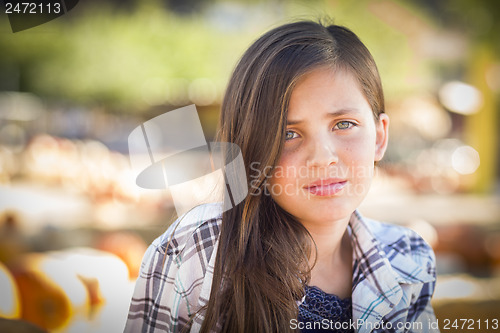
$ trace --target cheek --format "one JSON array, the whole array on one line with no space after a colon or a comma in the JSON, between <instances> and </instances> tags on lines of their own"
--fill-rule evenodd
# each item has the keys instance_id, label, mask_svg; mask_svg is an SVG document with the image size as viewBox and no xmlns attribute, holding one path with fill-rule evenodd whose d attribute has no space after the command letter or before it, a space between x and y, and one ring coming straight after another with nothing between
<instances>
[{"instance_id":1,"label":"cheek","mask_svg":"<svg viewBox=\"0 0 500 333\"><path fill-rule=\"evenodd\" d=\"M371 177L373 174L375 155L374 141L368 138L364 138L361 140L357 140L356 142L352 142L342 150L342 156L339 156L342 163L344 167L349 169L351 176L356 178L360 178Z\"/></svg>"},{"instance_id":2,"label":"cheek","mask_svg":"<svg viewBox=\"0 0 500 333\"><path fill-rule=\"evenodd\" d=\"M344 143L344 148L343 152L345 157L350 158L354 160L374 160L375 153L376 147L375 132L364 135L357 137L350 138L350 140Z\"/></svg>"},{"instance_id":3,"label":"cheek","mask_svg":"<svg viewBox=\"0 0 500 333\"><path fill-rule=\"evenodd\" d=\"M278 162L275 168L274 167L273 175L270 180L270 184L283 184L291 182L295 179L294 173L299 167L297 160L292 157L294 156L282 156Z\"/></svg>"},{"instance_id":4,"label":"cheek","mask_svg":"<svg viewBox=\"0 0 500 333\"><path fill-rule=\"evenodd\" d=\"M365 165L369 165L373 164L375 155L374 156L374 151L373 149L369 149L365 146L357 149L347 149L345 150L345 154L343 160L345 161L349 161L351 165L352 164Z\"/></svg>"}]
</instances>

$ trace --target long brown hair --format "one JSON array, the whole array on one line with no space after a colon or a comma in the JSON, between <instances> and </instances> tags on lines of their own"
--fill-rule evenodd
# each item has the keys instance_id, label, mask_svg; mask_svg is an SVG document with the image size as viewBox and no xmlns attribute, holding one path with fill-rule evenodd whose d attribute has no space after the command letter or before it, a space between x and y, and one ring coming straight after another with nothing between
<instances>
[{"instance_id":1,"label":"long brown hair","mask_svg":"<svg viewBox=\"0 0 500 333\"><path fill-rule=\"evenodd\" d=\"M233 72L223 101L219 125L218 141L236 143L241 148L249 185L249 193L245 200L223 215L210 299L205 309L205 318L201 331L206 332L213 330L224 332L291 332L290 320L298 317L297 302L304 296L304 285L310 280L310 270L308 260L314 245L312 239L305 228L289 214L278 206L264 190L266 182L279 159L284 141L288 105L293 88L300 78L314 69L324 66L347 70L355 76L376 117L385 110L381 83L375 63L369 52L356 35L346 28L335 25L326 26L316 22L302 21L280 26L264 34L246 51Z\"/></svg>"}]
</instances>

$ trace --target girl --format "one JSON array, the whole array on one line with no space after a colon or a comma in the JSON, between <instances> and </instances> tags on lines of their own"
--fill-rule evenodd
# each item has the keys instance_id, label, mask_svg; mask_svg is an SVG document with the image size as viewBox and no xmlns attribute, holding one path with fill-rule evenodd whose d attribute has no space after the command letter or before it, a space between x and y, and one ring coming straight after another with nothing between
<instances>
[{"instance_id":1,"label":"girl","mask_svg":"<svg viewBox=\"0 0 500 333\"><path fill-rule=\"evenodd\" d=\"M304 21L280 26L263 35L246 51L233 73L222 104L218 141L236 143L242 150L250 192L244 201L215 218L205 218L222 209L214 203L197 207L183 216L149 247L145 255L130 309L126 332L273 332L310 331L327 329L342 332L429 332L436 324L430 301L435 285L435 263L433 251L419 236L410 230L365 219L356 210L368 191L376 162L382 158L387 147L389 118L384 112L384 97L378 72L371 54L353 32L343 27Z\"/></svg>"}]
</instances>

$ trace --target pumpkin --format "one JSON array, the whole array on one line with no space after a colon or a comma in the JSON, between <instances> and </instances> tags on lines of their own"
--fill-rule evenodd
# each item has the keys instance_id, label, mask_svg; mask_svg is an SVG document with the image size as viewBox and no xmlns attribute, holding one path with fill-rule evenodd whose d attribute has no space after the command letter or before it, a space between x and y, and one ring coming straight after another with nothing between
<instances>
[{"instance_id":1,"label":"pumpkin","mask_svg":"<svg viewBox=\"0 0 500 333\"><path fill-rule=\"evenodd\" d=\"M5 265L0 262L0 295L1 293L0 302L0 317L11 319L15 319L20 317L20 304L19 291L16 283L12 275Z\"/></svg>"}]
</instances>

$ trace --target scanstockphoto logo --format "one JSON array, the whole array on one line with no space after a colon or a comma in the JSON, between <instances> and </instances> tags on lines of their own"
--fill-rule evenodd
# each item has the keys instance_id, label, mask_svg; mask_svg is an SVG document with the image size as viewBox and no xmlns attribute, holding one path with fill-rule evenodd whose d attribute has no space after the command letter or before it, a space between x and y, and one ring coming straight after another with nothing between
<instances>
[{"instance_id":1,"label":"scanstockphoto logo","mask_svg":"<svg viewBox=\"0 0 500 333\"><path fill-rule=\"evenodd\" d=\"M3 0L4 7L3 9L9 19L12 31L14 33L35 27L48 22L65 14L71 10L78 4L79 0L44 0L22 1Z\"/></svg>"},{"instance_id":2,"label":"scanstockphoto logo","mask_svg":"<svg viewBox=\"0 0 500 333\"><path fill-rule=\"evenodd\" d=\"M222 142L206 142L205 138L195 105L192 105L170 111L149 120L135 128L130 134L128 138L129 155L132 168L136 177L136 184L140 187L146 189L170 189L176 211L179 216L199 205L207 203L223 203L223 211L227 211L244 200L248 193L247 178L242 155L239 147L235 144Z\"/></svg>"}]
</instances>

